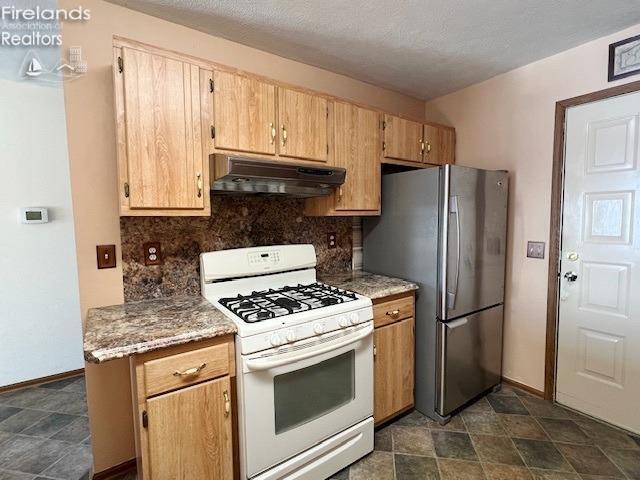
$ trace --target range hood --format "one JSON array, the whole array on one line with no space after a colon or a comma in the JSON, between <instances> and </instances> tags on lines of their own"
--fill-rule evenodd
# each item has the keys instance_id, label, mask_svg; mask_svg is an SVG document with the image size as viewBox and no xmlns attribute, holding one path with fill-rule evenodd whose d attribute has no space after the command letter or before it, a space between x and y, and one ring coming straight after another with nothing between
<instances>
[{"instance_id":1,"label":"range hood","mask_svg":"<svg viewBox=\"0 0 640 480\"><path fill-rule=\"evenodd\" d=\"M217 193L284 195L301 198L325 196L344 183L347 170L343 168L296 164L279 161L246 157L224 154L215 154L210 157L210 164L211 192Z\"/></svg>"}]
</instances>

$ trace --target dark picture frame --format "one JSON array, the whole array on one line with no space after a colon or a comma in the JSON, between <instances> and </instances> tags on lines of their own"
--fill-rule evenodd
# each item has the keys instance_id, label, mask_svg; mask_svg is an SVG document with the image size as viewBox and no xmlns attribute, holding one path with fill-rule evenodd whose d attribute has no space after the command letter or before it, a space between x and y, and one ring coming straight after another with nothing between
<instances>
[{"instance_id":1,"label":"dark picture frame","mask_svg":"<svg viewBox=\"0 0 640 480\"><path fill-rule=\"evenodd\" d=\"M636 42L640 42L640 34L614 43L609 45L608 77L609 82L617 80L634 75L640 74L640 57L637 64L630 70L618 73L616 73L616 57L622 54L621 49L627 45ZM640 50L640 45L637 46Z\"/></svg>"}]
</instances>

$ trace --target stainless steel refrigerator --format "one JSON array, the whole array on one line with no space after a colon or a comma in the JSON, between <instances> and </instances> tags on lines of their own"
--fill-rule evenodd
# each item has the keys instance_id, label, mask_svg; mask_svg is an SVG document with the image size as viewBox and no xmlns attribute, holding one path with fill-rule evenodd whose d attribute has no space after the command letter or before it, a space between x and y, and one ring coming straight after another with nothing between
<instances>
[{"instance_id":1,"label":"stainless steel refrigerator","mask_svg":"<svg viewBox=\"0 0 640 480\"><path fill-rule=\"evenodd\" d=\"M363 223L363 265L365 270L411 280L420 286L416 295L415 370L416 374L415 403L419 412L444 423L452 412L477 396L500 383L501 379L504 286L506 242L508 176L506 171L490 171L458 166L445 166L384 175L382 182L382 212L380 217L365 219Z\"/></svg>"}]
</instances>

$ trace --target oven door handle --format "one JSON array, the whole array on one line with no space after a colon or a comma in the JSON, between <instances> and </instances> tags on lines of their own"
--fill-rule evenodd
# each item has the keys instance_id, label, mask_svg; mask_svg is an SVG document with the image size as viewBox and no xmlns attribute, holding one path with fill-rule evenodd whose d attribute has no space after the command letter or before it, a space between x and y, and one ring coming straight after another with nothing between
<instances>
[{"instance_id":1,"label":"oven door handle","mask_svg":"<svg viewBox=\"0 0 640 480\"><path fill-rule=\"evenodd\" d=\"M305 349L294 355L284 354L281 357L272 359L262 359L258 358L245 360L245 364L247 368L253 371L265 370L289 364L326 353L338 349L356 342L370 335L373 331L373 324L353 334L347 335L339 341L332 342Z\"/></svg>"}]
</instances>

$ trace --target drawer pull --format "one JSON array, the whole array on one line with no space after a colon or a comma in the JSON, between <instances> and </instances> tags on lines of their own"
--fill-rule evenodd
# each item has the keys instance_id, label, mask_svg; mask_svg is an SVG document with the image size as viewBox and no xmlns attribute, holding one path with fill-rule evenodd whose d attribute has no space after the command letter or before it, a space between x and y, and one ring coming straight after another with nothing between
<instances>
[{"instance_id":1,"label":"drawer pull","mask_svg":"<svg viewBox=\"0 0 640 480\"><path fill-rule=\"evenodd\" d=\"M224 403L225 417L228 417L230 413L231 407L230 399L229 396L228 391L225 390L223 393Z\"/></svg>"},{"instance_id":2,"label":"drawer pull","mask_svg":"<svg viewBox=\"0 0 640 480\"><path fill-rule=\"evenodd\" d=\"M173 373L173 375L178 377L193 376L198 374L205 368L207 364L205 363L204 363L197 367L193 367L183 371L178 370Z\"/></svg>"},{"instance_id":3,"label":"drawer pull","mask_svg":"<svg viewBox=\"0 0 640 480\"><path fill-rule=\"evenodd\" d=\"M394 309L396 310L386 312L386 315L391 317L393 318L397 318L399 315L400 314L400 310L398 309Z\"/></svg>"}]
</instances>

